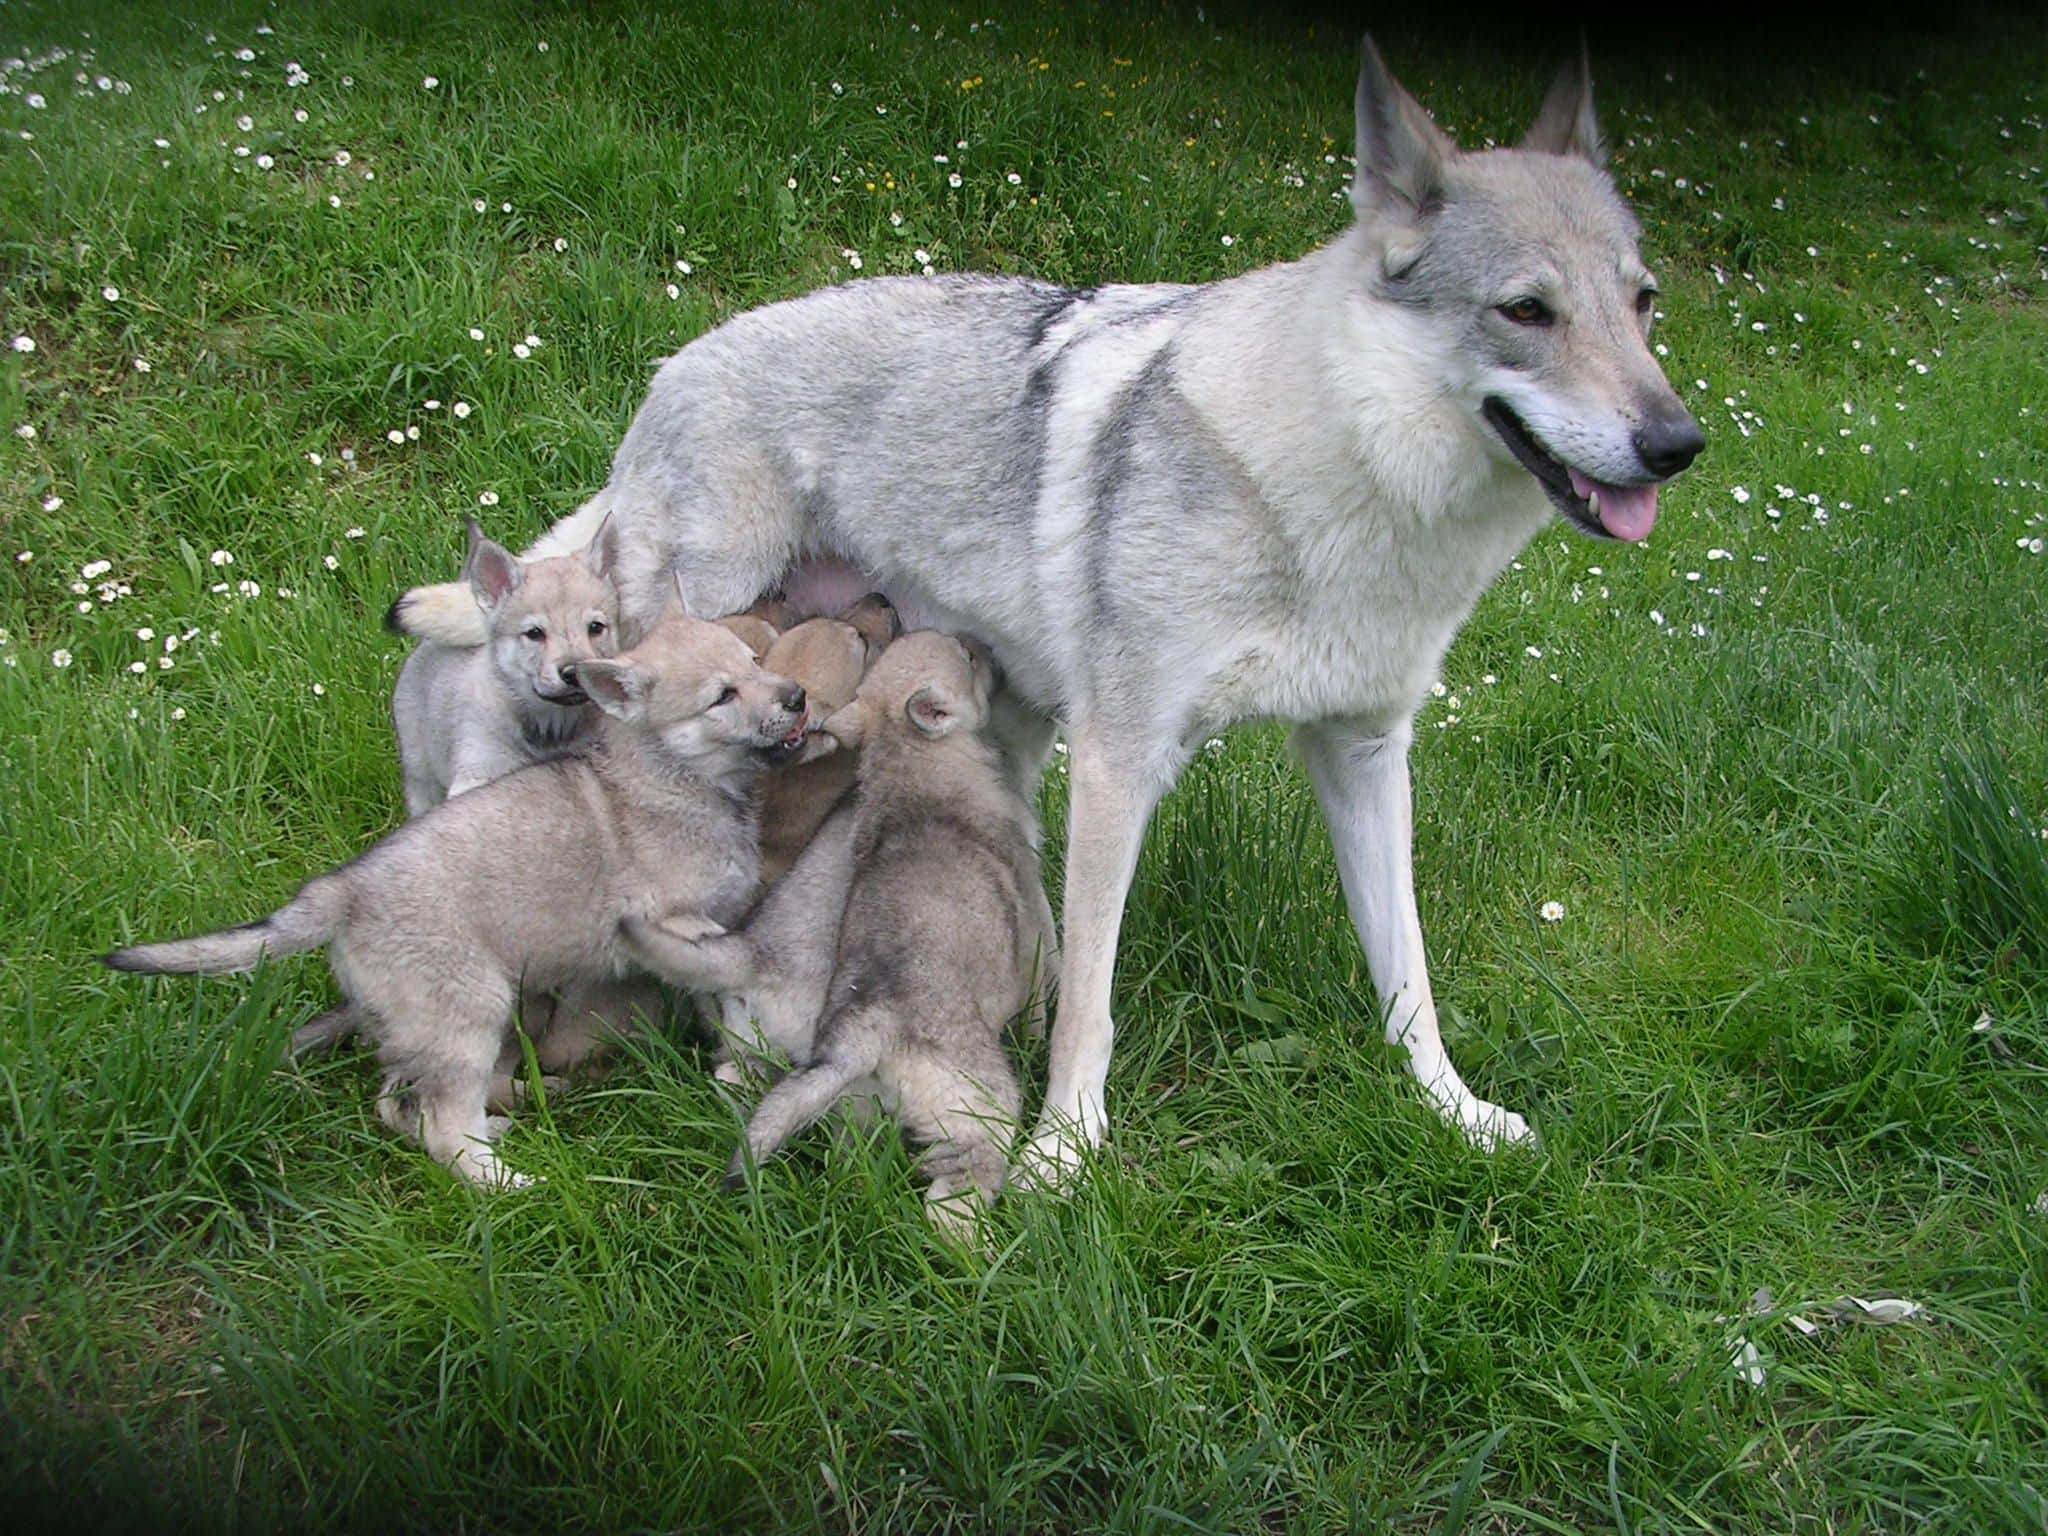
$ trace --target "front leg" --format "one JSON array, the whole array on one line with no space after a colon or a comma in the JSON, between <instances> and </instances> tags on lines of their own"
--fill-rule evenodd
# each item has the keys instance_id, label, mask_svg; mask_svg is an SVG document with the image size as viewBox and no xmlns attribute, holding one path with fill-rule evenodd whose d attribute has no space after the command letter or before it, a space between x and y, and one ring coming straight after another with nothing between
<instances>
[{"instance_id":1,"label":"front leg","mask_svg":"<svg viewBox=\"0 0 2048 1536\"><path fill-rule=\"evenodd\" d=\"M671 985L694 992L725 993L739 992L754 981L752 948L743 935L731 933L703 914L685 910L655 918L625 917L618 931L629 959Z\"/></svg>"},{"instance_id":2,"label":"front leg","mask_svg":"<svg viewBox=\"0 0 2048 1536\"><path fill-rule=\"evenodd\" d=\"M1485 1149L1535 1140L1523 1116L1474 1097L1448 1058L1440 1035L1413 889L1411 788L1408 766L1409 726L1378 735L1338 721L1299 727L1295 738L1331 833L1343 890L1384 1010L1386 1041L1406 1048L1411 1072L1442 1117L1457 1124L1471 1141Z\"/></svg>"},{"instance_id":3,"label":"front leg","mask_svg":"<svg viewBox=\"0 0 2048 1536\"><path fill-rule=\"evenodd\" d=\"M1052 1033L1048 1091L1041 1117L1013 1176L1023 1186L1061 1184L1078 1169L1080 1150L1098 1145L1107 1127L1103 1094L1114 1035L1110 1009L1115 955L1124 906L1150 813L1181 762L1176 743L1149 743L1135 732L1102 728L1094 722L1069 730L1070 806L1064 897L1063 951L1057 1013Z\"/></svg>"}]
</instances>

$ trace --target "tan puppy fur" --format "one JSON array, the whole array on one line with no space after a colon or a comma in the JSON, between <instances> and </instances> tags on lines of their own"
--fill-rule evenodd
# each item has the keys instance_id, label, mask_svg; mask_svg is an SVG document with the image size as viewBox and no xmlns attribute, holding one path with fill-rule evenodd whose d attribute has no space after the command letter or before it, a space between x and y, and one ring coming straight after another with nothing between
<instances>
[{"instance_id":1,"label":"tan puppy fur","mask_svg":"<svg viewBox=\"0 0 2048 1536\"><path fill-rule=\"evenodd\" d=\"M851 702L873 659L895 638L900 628L893 607L878 594L869 594L838 619L814 618L783 632L762 661L769 670L803 684L812 702L814 718L822 719ZM762 807L762 879L768 887L779 882L855 782L856 754L843 749L799 764L767 782Z\"/></svg>"}]
</instances>

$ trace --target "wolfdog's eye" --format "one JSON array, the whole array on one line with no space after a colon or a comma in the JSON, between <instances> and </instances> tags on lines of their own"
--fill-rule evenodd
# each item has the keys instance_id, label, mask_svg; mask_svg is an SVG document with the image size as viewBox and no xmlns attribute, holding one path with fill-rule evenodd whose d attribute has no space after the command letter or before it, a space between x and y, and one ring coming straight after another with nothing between
<instances>
[{"instance_id":1,"label":"wolfdog's eye","mask_svg":"<svg viewBox=\"0 0 2048 1536\"><path fill-rule=\"evenodd\" d=\"M593 637L602 635L607 627L604 621L600 619L594 619L589 622L587 629L588 634Z\"/></svg>"},{"instance_id":2,"label":"wolfdog's eye","mask_svg":"<svg viewBox=\"0 0 2048 1536\"><path fill-rule=\"evenodd\" d=\"M1648 318L1652 312L1657 292L1654 288L1644 287L1639 293L1636 300L1636 309L1638 314L1643 317Z\"/></svg>"},{"instance_id":3,"label":"wolfdog's eye","mask_svg":"<svg viewBox=\"0 0 2048 1536\"><path fill-rule=\"evenodd\" d=\"M736 687L726 686L715 701L713 707L720 707L734 701L738 696Z\"/></svg>"},{"instance_id":4,"label":"wolfdog's eye","mask_svg":"<svg viewBox=\"0 0 2048 1536\"><path fill-rule=\"evenodd\" d=\"M523 638L531 641L538 642L546 639L546 630L540 625L530 625L522 631Z\"/></svg>"},{"instance_id":5,"label":"wolfdog's eye","mask_svg":"<svg viewBox=\"0 0 2048 1536\"><path fill-rule=\"evenodd\" d=\"M1554 315L1550 308L1534 296L1526 296L1498 306L1498 312L1518 325L1537 327L1549 326L1553 321Z\"/></svg>"}]
</instances>

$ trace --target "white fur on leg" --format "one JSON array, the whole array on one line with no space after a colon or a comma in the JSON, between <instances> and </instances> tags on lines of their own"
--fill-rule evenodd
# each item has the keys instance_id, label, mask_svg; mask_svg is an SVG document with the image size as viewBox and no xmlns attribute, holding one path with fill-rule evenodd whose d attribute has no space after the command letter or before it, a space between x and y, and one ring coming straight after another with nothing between
<instances>
[{"instance_id":1,"label":"white fur on leg","mask_svg":"<svg viewBox=\"0 0 2048 1536\"><path fill-rule=\"evenodd\" d=\"M1149 816L1170 774L1103 743L1085 728L1070 730L1070 821L1064 900L1062 974L1052 1038L1048 1092L1040 1118L1010 1178L1020 1188L1057 1188L1070 1184L1080 1169L1083 1151L1100 1144L1108 1126L1103 1095L1114 1034L1110 1008L1115 957L1124 905Z\"/></svg>"},{"instance_id":2,"label":"white fur on leg","mask_svg":"<svg viewBox=\"0 0 2048 1536\"><path fill-rule=\"evenodd\" d=\"M1412 808L1407 756L1410 733L1406 725L1378 734L1334 723L1299 728L1295 739L1329 826L1347 904L1385 1010L1385 1036L1389 1044L1404 1046L1411 1072L1441 1117L1457 1125L1474 1144L1486 1149L1533 1142L1534 1136L1524 1117L1476 1097L1462 1080L1443 1048L1412 884Z\"/></svg>"}]
</instances>

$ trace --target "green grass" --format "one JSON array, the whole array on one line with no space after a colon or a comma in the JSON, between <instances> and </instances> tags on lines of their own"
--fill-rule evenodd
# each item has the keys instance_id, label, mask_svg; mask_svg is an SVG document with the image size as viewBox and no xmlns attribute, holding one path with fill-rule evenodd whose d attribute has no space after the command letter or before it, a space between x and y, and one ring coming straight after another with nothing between
<instances>
[{"instance_id":1,"label":"green grass","mask_svg":"<svg viewBox=\"0 0 2048 1536\"><path fill-rule=\"evenodd\" d=\"M1073 280L1214 278L1297 253L1341 226L1353 36L1272 15L1184 8L424 6L102 9L66 1L0 11L0 54L21 54L0 97L0 329L36 350L0 352L0 1398L0 1478L15 1528L115 1528L2039 1532L2048 1520L2048 842L2048 555L2048 406L2043 204L2048 33L2037 21L1890 39L1593 50L1604 116L1666 294L1658 338L1711 443L1641 550L1544 533L1480 606L1421 716L1415 761L1420 898L1453 1051L1478 1093L1533 1114L1543 1152L1485 1158L1433 1121L1384 1047L1312 802L1276 731L1243 731L1198 760L1154 824L1124 930L1110 1145L1074 1198L1006 1200L984 1263L935 1244L893 1138L813 1135L741 1199L713 1189L736 1128L694 1044L657 1040L629 1070L523 1117L507 1155L549 1182L521 1198L478 1198L377 1127L363 1059L292 1069L283 1041L333 994L317 961L242 980L137 982L93 963L112 942L252 916L400 818L385 703L399 653L375 621L399 585L453 569L464 510L518 542L596 488L654 361L739 308L865 273L991 267ZM1380 39L1398 72L1467 143L1511 139L1539 99L1549 39L1466 42L1396 31ZM1800 1334L1786 1312L1882 1290L1924 1303L1913 1322ZM1766 1371L1753 1387L1730 1364L1746 1336Z\"/></svg>"}]
</instances>

